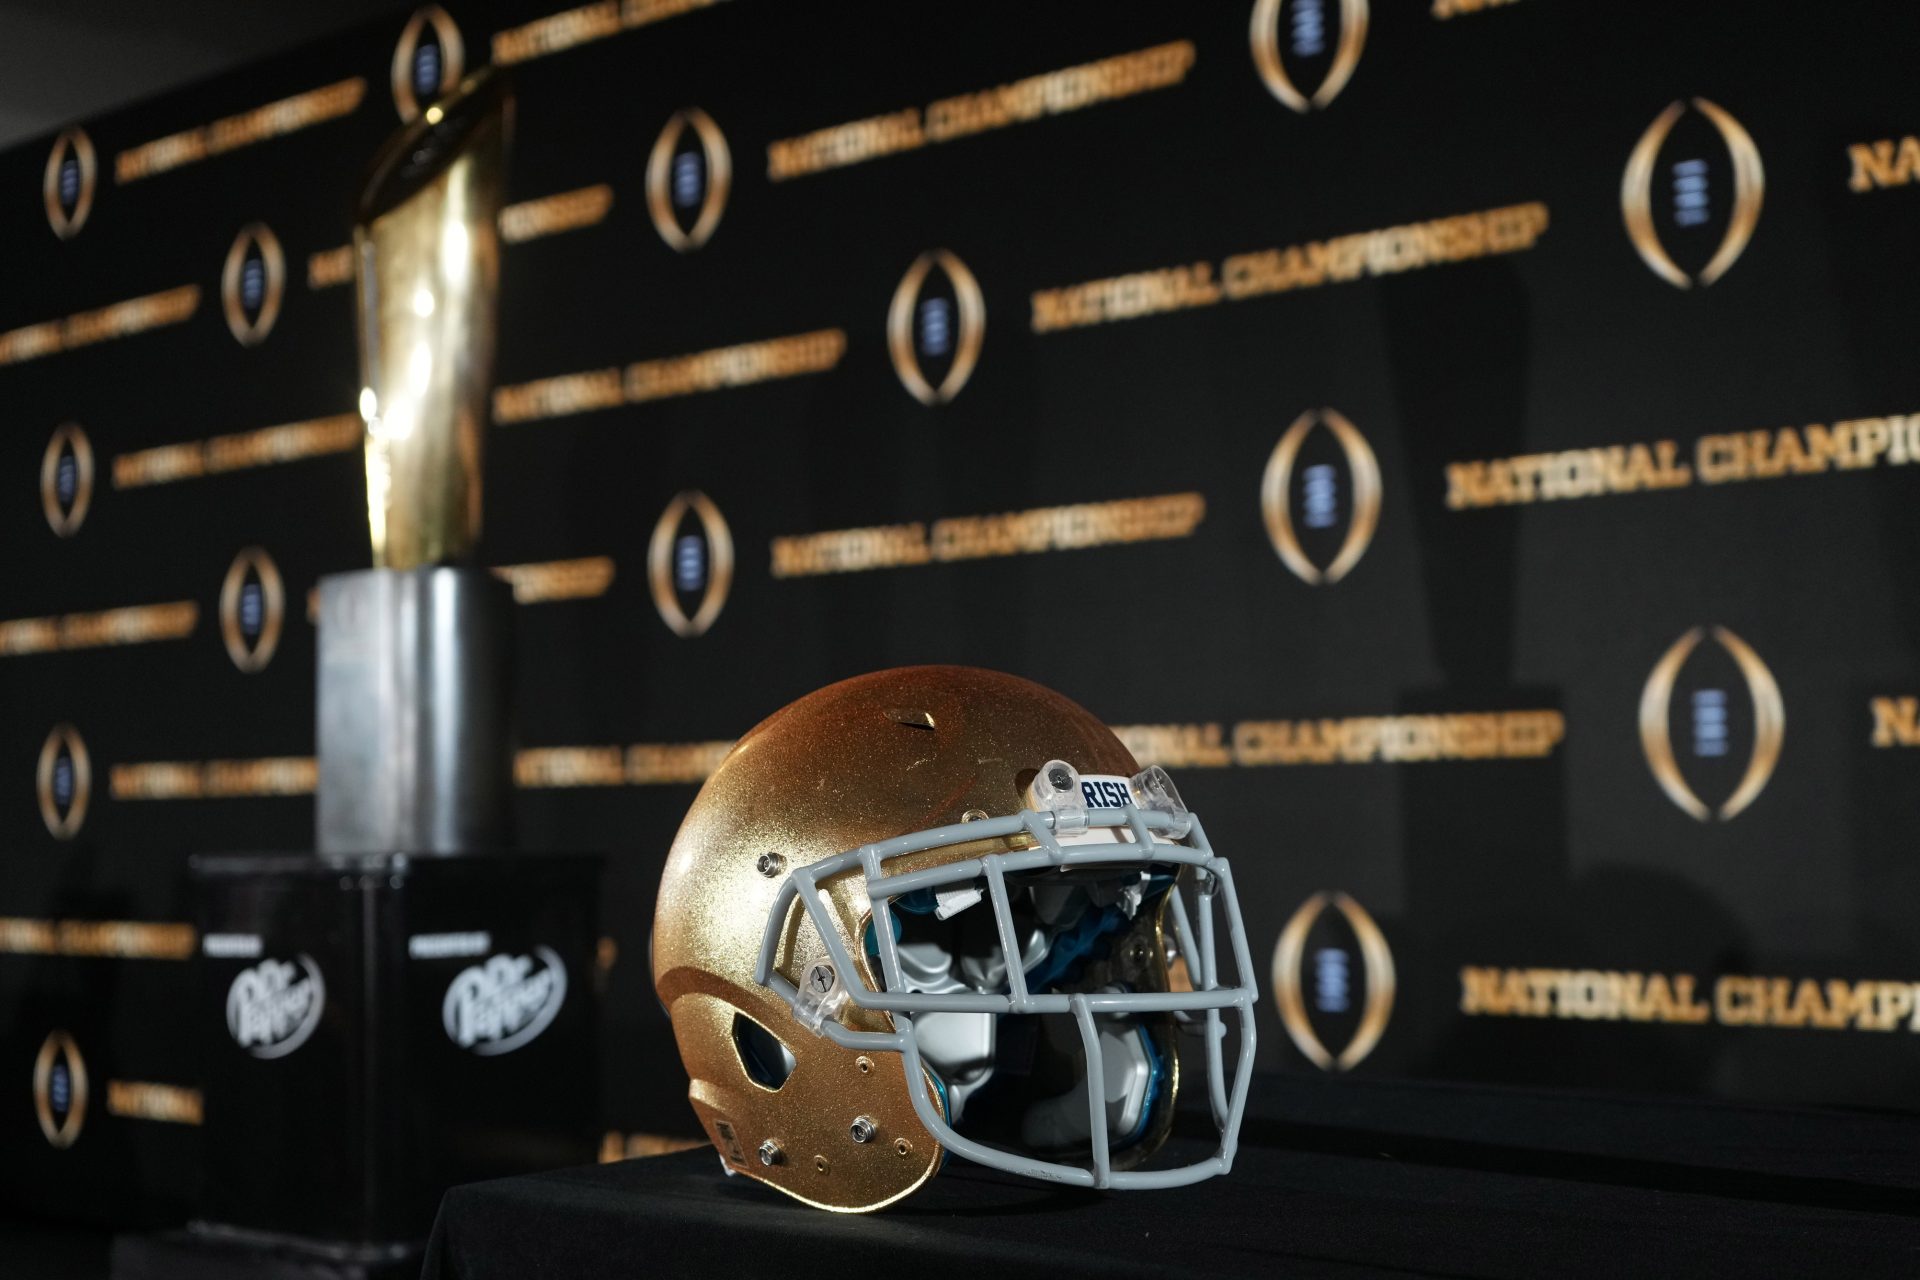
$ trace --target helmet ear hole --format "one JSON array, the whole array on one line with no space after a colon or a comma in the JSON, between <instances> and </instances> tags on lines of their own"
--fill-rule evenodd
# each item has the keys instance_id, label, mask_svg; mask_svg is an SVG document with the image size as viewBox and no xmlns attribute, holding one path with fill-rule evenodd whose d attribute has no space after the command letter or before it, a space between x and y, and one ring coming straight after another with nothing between
<instances>
[{"instance_id":1,"label":"helmet ear hole","mask_svg":"<svg viewBox=\"0 0 1920 1280\"><path fill-rule=\"evenodd\" d=\"M783 1087L795 1067L795 1058L789 1049L772 1033L752 1019L736 1011L732 1020L732 1038L744 1073L755 1085L772 1092Z\"/></svg>"}]
</instances>

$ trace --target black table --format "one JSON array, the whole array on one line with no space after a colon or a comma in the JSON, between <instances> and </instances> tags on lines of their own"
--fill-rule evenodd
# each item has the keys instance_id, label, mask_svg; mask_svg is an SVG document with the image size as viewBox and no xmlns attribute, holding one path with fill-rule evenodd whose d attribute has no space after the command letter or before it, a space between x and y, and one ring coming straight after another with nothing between
<instances>
[{"instance_id":1,"label":"black table","mask_svg":"<svg viewBox=\"0 0 1920 1280\"><path fill-rule=\"evenodd\" d=\"M1308 1275L1398 1272L1459 1275L1920 1274L1920 1116L1749 1107L1520 1091L1271 1077L1259 1081L1233 1175L1180 1190L1106 1195L1051 1188L953 1161L923 1190L882 1214L843 1217L808 1208L744 1178L726 1178L710 1149L458 1187L444 1199L426 1261L427 1280L701 1274L921 1277L953 1275Z\"/></svg>"}]
</instances>

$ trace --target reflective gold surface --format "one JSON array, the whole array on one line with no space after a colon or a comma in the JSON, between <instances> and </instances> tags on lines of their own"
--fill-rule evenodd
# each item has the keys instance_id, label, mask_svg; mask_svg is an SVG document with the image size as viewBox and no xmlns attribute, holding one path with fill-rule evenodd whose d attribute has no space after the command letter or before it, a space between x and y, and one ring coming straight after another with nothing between
<instances>
[{"instance_id":1,"label":"reflective gold surface","mask_svg":"<svg viewBox=\"0 0 1920 1280\"><path fill-rule=\"evenodd\" d=\"M496 327L499 250L498 229L513 100L496 76L483 70L434 103L387 144L373 164L354 234L362 367L361 415L366 423L368 506L374 565L398 570L467 560L481 527L481 469Z\"/></svg>"},{"instance_id":2,"label":"reflective gold surface","mask_svg":"<svg viewBox=\"0 0 1920 1280\"><path fill-rule=\"evenodd\" d=\"M816 1206L845 1213L878 1209L912 1192L937 1169L942 1148L914 1115L901 1055L876 1051L865 1058L801 1027L780 998L754 982L753 971L768 911L786 873L865 843L959 821L969 808L1000 816L1025 806L1024 789L1039 764L1061 757L1087 773L1129 776L1139 769L1132 756L1096 717L1056 693L1007 675L962 667L919 667L880 672L830 686L792 704L746 734L704 785L675 839L660 887L653 937L652 970L691 1079L689 1097L716 1148L734 1169ZM775 1035L794 1054L795 1068L779 1091L765 1089L747 1076L731 1035L736 1010ZM869 908L864 878L848 874L824 885L845 943L857 959ZM826 948L796 904L780 944L777 967L792 980ZM1008 845L994 841L900 858L889 870L948 863ZM891 1016L848 1005L839 1016L843 1025L864 1030L890 1030ZM862 1114L877 1122L875 1141L853 1142L848 1125ZM769 1139L779 1146L779 1162L763 1166L756 1152ZM755 864L767 852L782 860L775 875L763 874ZM1139 1145L1138 1159L1156 1147L1158 1136ZM1159 922L1142 913L1142 928L1157 929Z\"/></svg>"}]
</instances>

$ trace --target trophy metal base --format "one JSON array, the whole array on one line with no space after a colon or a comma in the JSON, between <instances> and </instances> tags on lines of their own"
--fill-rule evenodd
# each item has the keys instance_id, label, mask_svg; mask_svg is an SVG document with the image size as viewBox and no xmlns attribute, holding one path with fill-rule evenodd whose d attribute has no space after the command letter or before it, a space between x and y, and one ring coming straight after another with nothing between
<instances>
[{"instance_id":1,"label":"trophy metal base","mask_svg":"<svg viewBox=\"0 0 1920 1280\"><path fill-rule=\"evenodd\" d=\"M509 846L511 771L509 715L512 589L482 569L435 567L410 570L376 569L329 575L319 582L316 847L323 858L401 850L422 854L444 854Z\"/></svg>"}]
</instances>

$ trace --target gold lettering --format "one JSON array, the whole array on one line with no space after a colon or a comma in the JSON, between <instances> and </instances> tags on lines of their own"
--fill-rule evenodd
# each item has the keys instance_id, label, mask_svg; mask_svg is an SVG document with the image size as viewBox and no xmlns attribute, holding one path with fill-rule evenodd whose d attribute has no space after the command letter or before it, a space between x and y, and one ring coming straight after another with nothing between
<instances>
[{"instance_id":1,"label":"gold lettering","mask_svg":"<svg viewBox=\"0 0 1920 1280\"><path fill-rule=\"evenodd\" d=\"M1112 726L1113 730L1141 765L1157 764L1170 768L1222 767L1233 764L1232 754L1223 739L1223 729L1219 723Z\"/></svg>"},{"instance_id":2,"label":"gold lettering","mask_svg":"<svg viewBox=\"0 0 1920 1280\"><path fill-rule=\"evenodd\" d=\"M589 598L604 595L615 577L615 563L611 557L598 556L567 560L494 567L491 572L512 585L516 604L532 604L556 600Z\"/></svg>"},{"instance_id":3,"label":"gold lettering","mask_svg":"<svg viewBox=\"0 0 1920 1280\"><path fill-rule=\"evenodd\" d=\"M511 244L570 230L596 225L605 219L613 204L613 190L607 183L591 186L509 206L501 210L498 223L502 239Z\"/></svg>"},{"instance_id":4,"label":"gold lettering","mask_svg":"<svg viewBox=\"0 0 1920 1280\"><path fill-rule=\"evenodd\" d=\"M1837 428L1851 429L1854 445L1853 459L1849 465L1853 468L1867 468L1876 465L1879 458L1887 452L1892 442L1892 429L1885 418L1867 418L1845 423L1837 424Z\"/></svg>"},{"instance_id":5,"label":"gold lettering","mask_svg":"<svg viewBox=\"0 0 1920 1280\"><path fill-rule=\"evenodd\" d=\"M727 755L733 744L730 740L680 744L633 744L626 749L625 772L630 785L657 785L695 783L704 781Z\"/></svg>"},{"instance_id":6,"label":"gold lettering","mask_svg":"<svg viewBox=\"0 0 1920 1280\"><path fill-rule=\"evenodd\" d=\"M1363 274L1385 275L1437 264L1529 249L1549 224L1546 205L1531 203L1291 246L1232 255L1220 262L1217 280L1210 263L1152 270L1037 291L1031 295L1030 329L1043 333L1168 312L1356 279Z\"/></svg>"},{"instance_id":7,"label":"gold lettering","mask_svg":"<svg viewBox=\"0 0 1920 1280\"><path fill-rule=\"evenodd\" d=\"M1871 698L1870 707L1874 723L1870 741L1873 747L1920 746L1920 698L1904 696L1899 698L1877 697Z\"/></svg>"},{"instance_id":8,"label":"gold lettering","mask_svg":"<svg viewBox=\"0 0 1920 1280\"><path fill-rule=\"evenodd\" d=\"M311 795L317 782L317 765L313 757L270 757L248 760L217 760L201 762L156 762L114 765L109 772L109 792L114 800L150 800Z\"/></svg>"},{"instance_id":9,"label":"gold lettering","mask_svg":"<svg viewBox=\"0 0 1920 1280\"><path fill-rule=\"evenodd\" d=\"M1889 139L1849 145L1848 152L1851 168L1848 186L1854 193L1863 193L1872 189L1907 185L1920 176L1920 136L1909 136L1897 140Z\"/></svg>"},{"instance_id":10,"label":"gold lettering","mask_svg":"<svg viewBox=\"0 0 1920 1280\"><path fill-rule=\"evenodd\" d=\"M781 181L1073 111L1181 83L1194 62L1195 46L1183 40L1031 77L1010 84L936 101L924 109L911 107L771 142L768 147L768 178Z\"/></svg>"},{"instance_id":11,"label":"gold lettering","mask_svg":"<svg viewBox=\"0 0 1920 1280\"><path fill-rule=\"evenodd\" d=\"M1764 1021L1753 979L1730 975L1716 979L1714 1003L1716 1020L1724 1025L1758 1025Z\"/></svg>"},{"instance_id":12,"label":"gold lettering","mask_svg":"<svg viewBox=\"0 0 1920 1280\"><path fill-rule=\"evenodd\" d=\"M771 541L772 571L775 577L807 576L1189 537L1205 517L1205 502L1196 492L987 515L945 518L928 527L920 523L776 537Z\"/></svg>"},{"instance_id":13,"label":"gold lettering","mask_svg":"<svg viewBox=\"0 0 1920 1280\"><path fill-rule=\"evenodd\" d=\"M1823 997L1821 984L1811 979L1803 979L1793 988L1794 994L1790 1005L1781 1003L1780 1024L1789 1026L1810 1025L1821 1027L1834 1027L1844 1024L1844 1012L1834 1010ZM1775 990L1785 990L1786 979L1776 979L1776 987L1770 987L1770 994ZM1835 984L1844 992L1844 984Z\"/></svg>"},{"instance_id":14,"label":"gold lettering","mask_svg":"<svg viewBox=\"0 0 1920 1280\"><path fill-rule=\"evenodd\" d=\"M355 449L361 445L364 427L358 414L347 414L215 437L206 441L164 446L114 457L111 475L115 488L129 488L180 481L205 475L283 463Z\"/></svg>"},{"instance_id":15,"label":"gold lettering","mask_svg":"<svg viewBox=\"0 0 1920 1280\"><path fill-rule=\"evenodd\" d=\"M1399 763L1452 759L1530 759L1548 756L1565 736L1564 714L1555 710L1417 716L1357 717L1311 721L1241 721L1232 728L1231 753L1233 763L1243 766L1384 762Z\"/></svg>"},{"instance_id":16,"label":"gold lettering","mask_svg":"<svg viewBox=\"0 0 1920 1280\"><path fill-rule=\"evenodd\" d=\"M0 365L18 363L74 348L182 322L192 316L200 303L200 287L187 285L70 316L63 320L43 322L0 334Z\"/></svg>"},{"instance_id":17,"label":"gold lettering","mask_svg":"<svg viewBox=\"0 0 1920 1280\"><path fill-rule=\"evenodd\" d=\"M179 1086L145 1082L109 1080L107 1084L107 1111L117 1117L197 1126L203 1123L203 1098L200 1090Z\"/></svg>"},{"instance_id":18,"label":"gold lettering","mask_svg":"<svg viewBox=\"0 0 1920 1280\"><path fill-rule=\"evenodd\" d=\"M592 4L554 14L496 34L492 41L492 61L498 65L509 65L571 48L577 45L616 34L623 29L617 0Z\"/></svg>"},{"instance_id":19,"label":"gold lettering","mask_svg":"<svg viewBox=\"0 0 1920 1280\"><path fill-rule=\"evenodd\" d=\"M722 0L627 0L623 3L606 0L557 13L496 34L492 42L492 61L499 65L508 65L567 50L576 46L720 3Z\"/></svg>"},{"instance_id":20,"label":"gold lettering","mask_svg":"<svg viewBox=\"0 0 1920 1280\"><path fill-rule=\"evenodd\" d=\"M354 265L351 245L345 245L313 253L308 257L307 281L309 289L315 290L344 284L352 279Z\"/></svg>"},{"instance_id":21,"label":"gold lettering","mask_svg":"<svg viewBox=\"0 0 1920 1280\"><path fill-rule=\"evenodd\" d=\"M1210 263L1199 263L1130 275L1033 293L1031 326L1035 333L1084 326L1216 304L1222 296Z\"/></svg>"},{"instance_id":22,"label":"gold lettering","mask_svg":"<svg viewBox=\"0 0 1920 1280\"><path fill-rule=\"evenodd\" d=\"M197 624L199 607L195 601L182 601L44 618L23 619L0 623L0 656L117 646L180 639L191 635Z\"/></svg>"},{"instance_id":23,"label":"gold lettering","mask_svg":"<svg viewBox=\"0 0 1920 1280\"><path fill-rule=\"evenodd\" d=\"M639 362L628 366L624 380L626 401L633 403L767 381L835 368L845 350L845 334L836 328L668 359Z\"/></svg>"},{"instance_id":24,"label":"gold lettering","mask_svg":"<svg viewBox=\"0 0 1920 1280\"><path fill-rule=\"evenodd\" d=\"M523 788L549 788L621 785L625 782L624 753L618 746L602 747L565 747L525 749L516 753L514 773L516 786Z\"/></svg>"},{"instance_id":25,"label":"gold lettering","mask_svg":"<svg viewBox=\"0 0 1920 1280\"><path fill-rule=\"evenodd\" d=\"M1704 1023L1711 1017L1712 1011L1706 1003L1697 998L1695 991L1695 977L1690 974L1679 974L1674 977L1674 1017L1665 1020L1688 1023Z\"/></svg>"},{"instance_id":26,"label":"gold lettering","mask_svg":"<svg viewBox=\"0 0 1920 1280\"><path fill-rule=\"evenodd\" d=\"M561 416L624 404L624 395L619 369L605 369L544 379L520 385L495 388L493 404L493 419L496 424L503 425Z\"/></svg>"},{"instance_id":27,"label":"gold lettering","mask_svg":"<svg viewBox=\"0 0 1920 1280\"><path fill-rule=\"evenodd\" d=\"M1678 445L1664 439L1650 445L1609 446L1491 460L1450 463L1445 470L1448 480L1447 506L1454 510L1491 506L1574 499L1616 493L1682 487L1692 482L1691 468L1677 461Z\"/></svg>"},{"instance_id":28,"label":"gold lettering","mask_svg":"<svg viewBox=\"0 0 1920 1280\"><path fill-rule=\"evenodd\" d=\"M1460 1012L1466 1015L1487 1014L1498 1016L1509 1013L1510 1003L1503 998L1502 973L1498 969L1464 966L1459 970L1461 985Z\"/></svg>"},{"instance_id":29,"label":"gold lettering","mask_svg":"<svg viewBox=\"0 0 1920 1280\"><path fill-rule=\"evenodd\" d=\"M192 925L136 921L50 920L0 918L0 953L171 960L190 959L197 945L197 933Z\"/></svg>"},{"instance_id":30,"label":"gold lettering","mask_svg":"<svg viewBox=\"0 0 1920 1280\"><path fill-rule=\"evenodd\" d=\"M1712 1021L1724 1025L1834 1030L1889 1031L1904 1023L1911 1030L1920 1030L1920 984L1909 981L1853 981L1724 974L1715 980L1712 1006L1697 997L1694 975L1582 969L1530 969L1465 966L1461 968L1460 1013L1469 1016L1547 1017L1591 1021L1609 1020L1696 1025Z\"/></svg>"},{"instance_id":31,"label":"gold lettering","mask_svg":"<svg viewBox=\"0 0 1920 1280\"><path fill-rule=\"evenodd\" d=\"M1695 444L1695 465L1703 484L1714 484L1745 479L1748 474L1744 438L1738 435L1710 435L1701 437Z\"/></svg>"},{"instance_id":32,"label":"gold lettering","mask_svg":"<svg viewBox=\"0 0 1920 1280\"><path fill-rule=\"evenodd\" d=\"M776 537L771 543L772 575L777 578L807 576L930 563L932 559L924 524L912 524L831 531L817 534Z\"/></svg>"},{"instance_id":33,"label":"gold lettering","mask_svg":"<svg viewBox=\"0 0 1920 1280\"><path fill-rule=\"evenodd\" d=\"M115 156L115 180L123 184L349 114L358 108L366 91L366 81L358 76L271 103L257 109L134 147Z\"/></svg>"}]
</instances>

